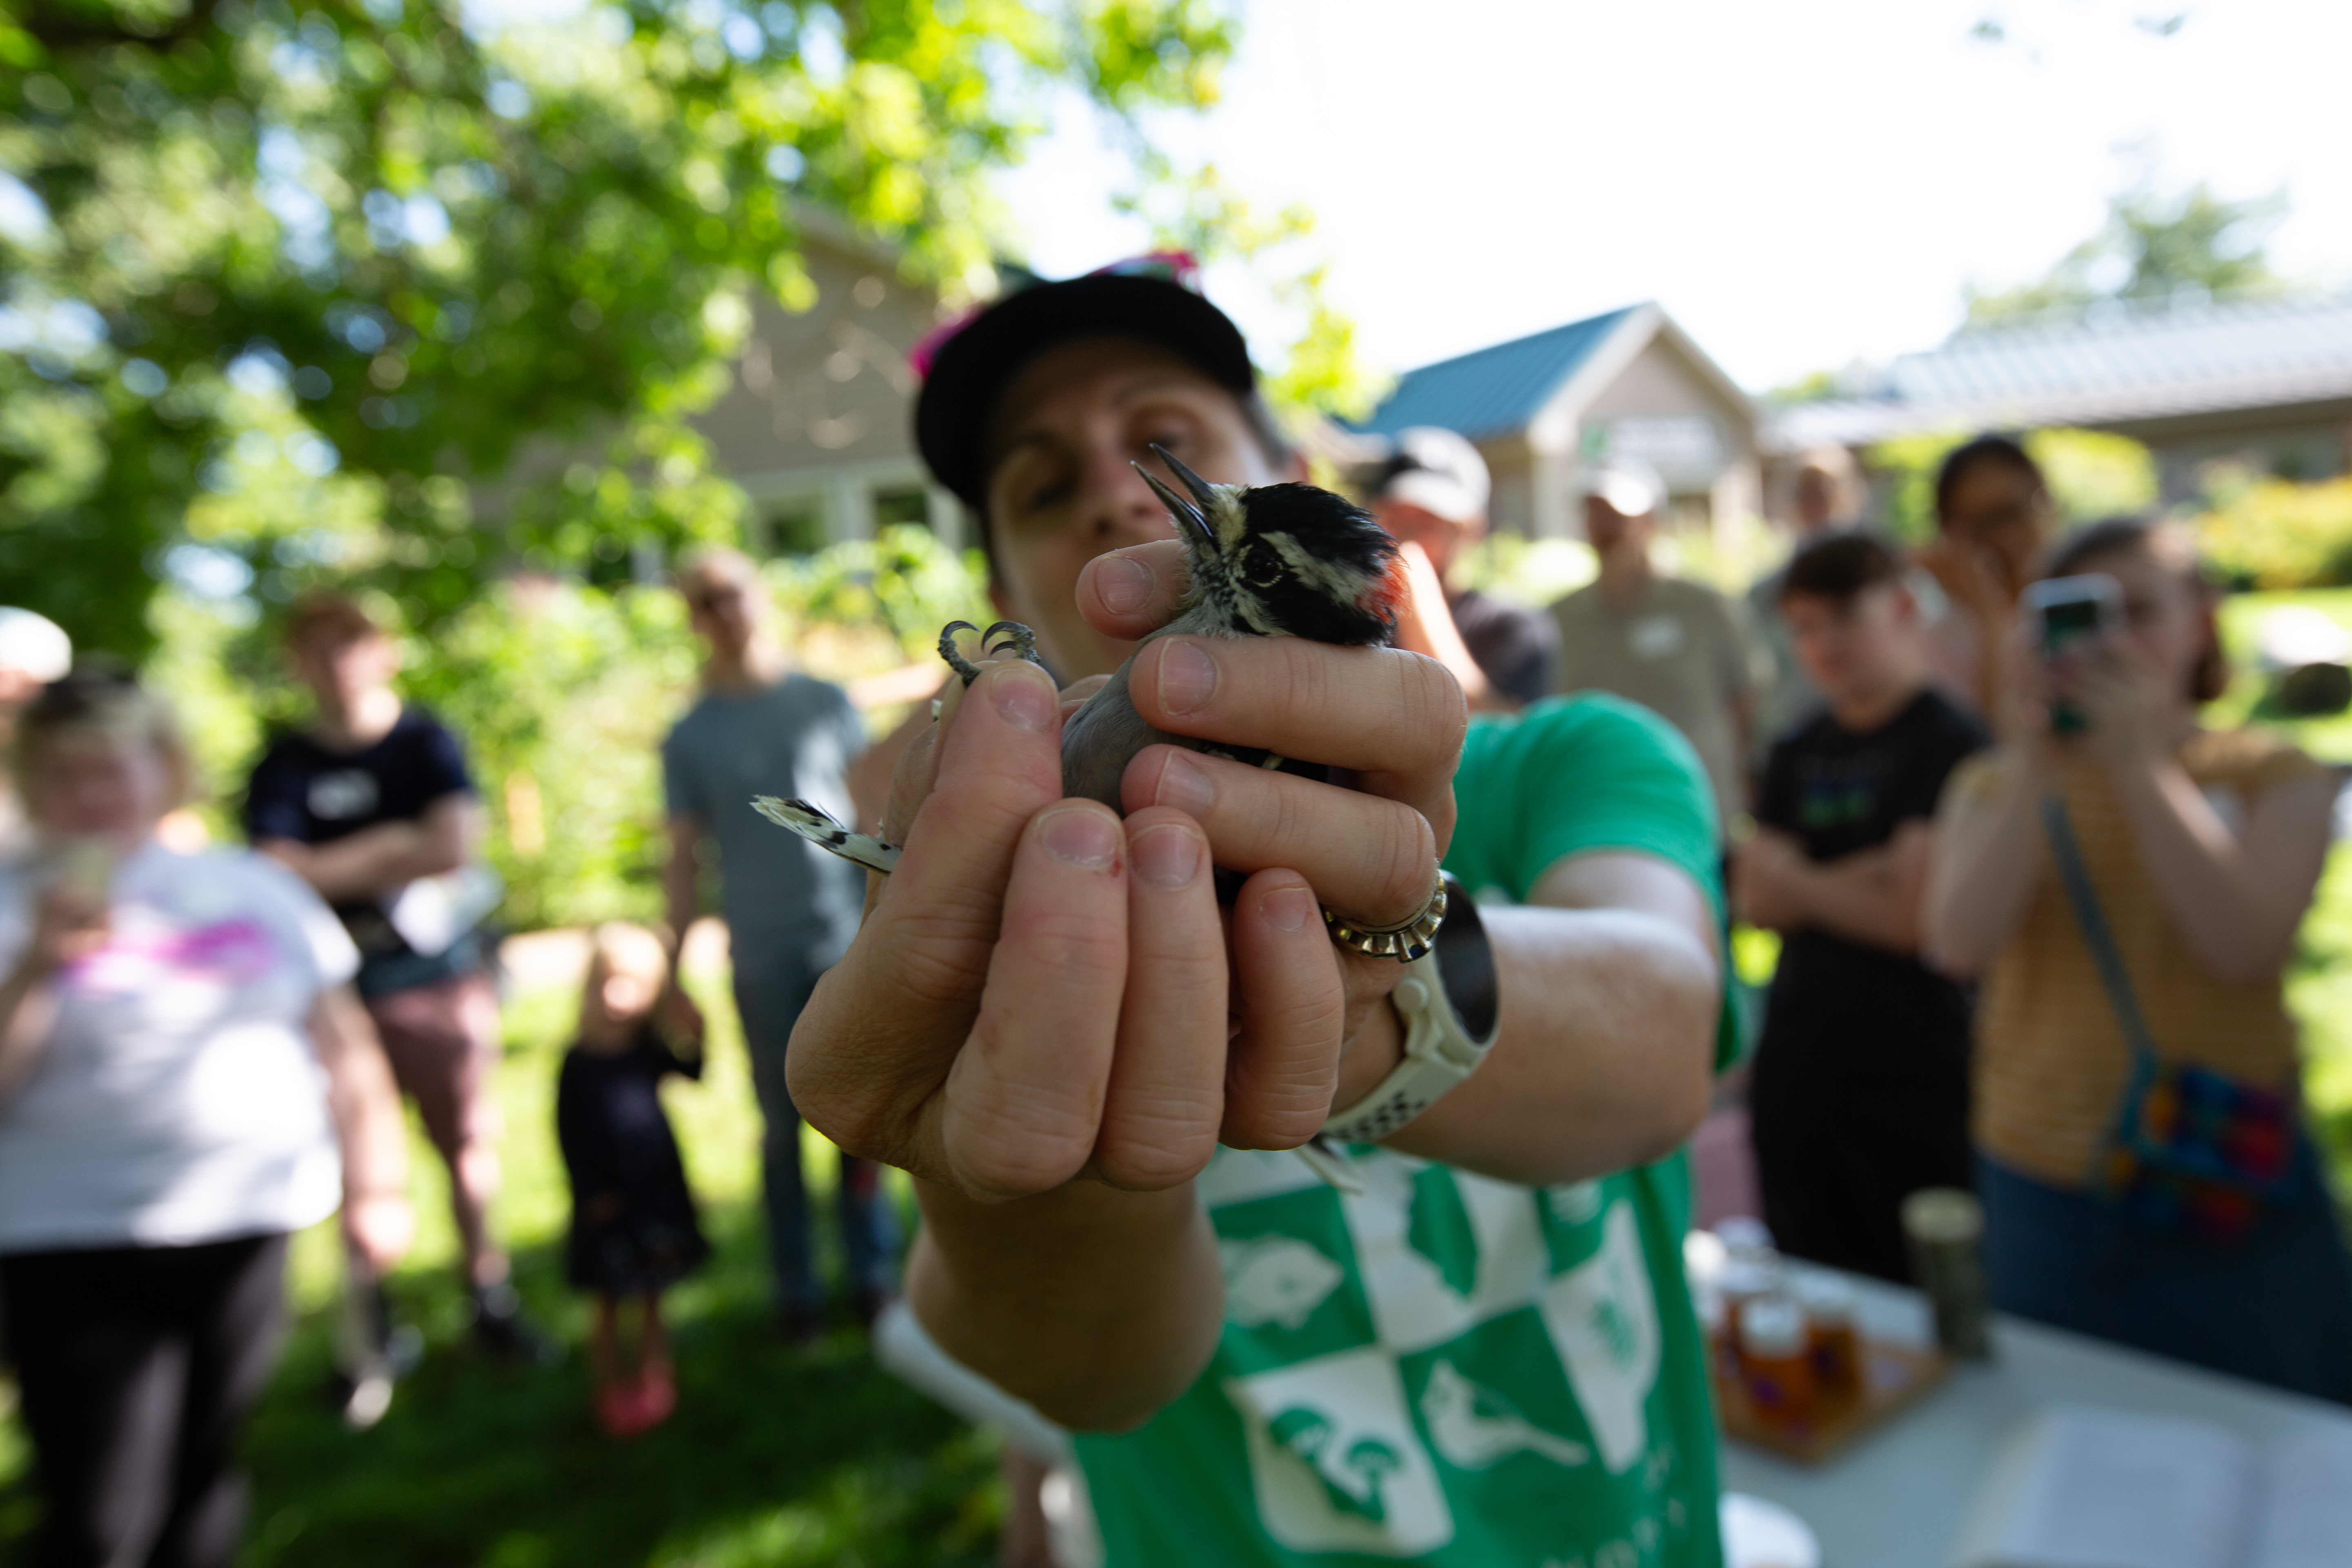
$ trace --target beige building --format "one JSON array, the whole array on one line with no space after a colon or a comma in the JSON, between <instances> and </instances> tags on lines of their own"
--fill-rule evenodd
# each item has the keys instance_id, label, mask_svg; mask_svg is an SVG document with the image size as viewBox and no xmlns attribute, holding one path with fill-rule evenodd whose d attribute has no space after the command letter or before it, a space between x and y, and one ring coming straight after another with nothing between
<instances>
[{"instance_id":1,"label":"beige building","mask_svg":"<svg viewBox=\"0 0 2352 1568\"><path fill-rule=\"evenodd\" d=\"M1541 538L1570 537L1581 531L1576 488L1580 466L1606 455L1637 458L1656 467L1668 484L1676 522L1696 527L1759 512L1759 415L1746 395L1657 305L1643 303L1407 372L1387 400L1355 429L1362 435L1387 435L1412 426L1434 426L1457 431L1476 445L1493 473L1492 522L1497 527Z\"/></svg>"},{"instance_id":2,"label":"beige building","mask_svg":"<svg viewBox=\"0 0 2352 1568\"><path fill-rule=\"evenodd\" d=\"M844 226L803 216L803 262L817 291L814 306L803 313L787 312L761 290L751 337L729 394L696 421L720 467L749 493L756 510L749 547L760 553L796 552L871 534L877 526L896 522L926 522L950 543L961 543L961 510L948 492L931 484L914 448L910 421L917 380L907 362L908 351L938 322L937 296L902 280L887 250L856 239Z\"/></svg>"}]
</instances>

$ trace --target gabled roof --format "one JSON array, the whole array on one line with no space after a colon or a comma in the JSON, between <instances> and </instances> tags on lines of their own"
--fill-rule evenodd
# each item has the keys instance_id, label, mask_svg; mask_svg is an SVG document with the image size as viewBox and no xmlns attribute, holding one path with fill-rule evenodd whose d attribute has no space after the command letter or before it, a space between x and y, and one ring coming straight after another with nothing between
<instances>
[{"instance_id":1,"label":"gabled roof","mask_svg":"<svg viewBox=\"0 0 2352 1568\"><path fill-rule=\"evenodd\" d=\"M1791 448L1824 440L1854 443L1916 429L1971 425L2051 426L2070 423L2112 423L2352 396L2352 295L2332 298L2241 301L2151 312L2119 312L2057 324L1961 331L1938 349L1898 357L1871 396L1790 407L1775 422L1776 446Z\"/></svg>"},{"instance_id":2,"label":"gabled roof","mask_svg":"<svg viewBox=\"0 0 2352 1568\"><path fill-rule=\"evenodd\" d=\"M1412 426L1433 426L1452 429L1474 440L1524 428L1573 374L1591 359L1618 328L1643 307L1634 305L1407 372L1387 399L1357 429L1367 434L1391 435Z\"/></svg>"}]
</instances>

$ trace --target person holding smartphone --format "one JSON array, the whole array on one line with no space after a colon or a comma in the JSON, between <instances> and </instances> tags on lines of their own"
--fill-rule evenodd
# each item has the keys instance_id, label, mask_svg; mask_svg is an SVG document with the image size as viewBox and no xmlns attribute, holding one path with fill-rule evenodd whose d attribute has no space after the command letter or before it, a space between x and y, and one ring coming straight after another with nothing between
<instances>
[{"instance_id":1,"label":"person holding smartphone","mask_svg":"<svg viewBox=\"0 0 2352 1568\"><path fill-rule=\"evenodd\" d=\"M2352 1402L2352 1274L2314 1150L2299 1130L2296 1037L2280 981L2325 862L2336 784L2330 772L2289 744L2254 731L2203 729L2197 710L2223 686L2213 599L2183 532L2128 518L2091 525L2068 537L2043 566L2044 585L2027 598L2034 651L2017 678L2021 734L1956 774L1939 814L1925 916L1927 956L1949 973L1982 976L1975 1042L1973 1129L1992 1300L2000 1309L2289 1389ZM2249 1137L2221 1151L2201 1192L2255 1194L2229 1225L2205 1224L2201 1197L2168 1216L2138 1201L2145 1085L2193 1079L2246 1110L2284 1105L2275 1163ZM2108 623L2091 636L2066 629L2086 619Z\"/></svg>"}]
</instances>

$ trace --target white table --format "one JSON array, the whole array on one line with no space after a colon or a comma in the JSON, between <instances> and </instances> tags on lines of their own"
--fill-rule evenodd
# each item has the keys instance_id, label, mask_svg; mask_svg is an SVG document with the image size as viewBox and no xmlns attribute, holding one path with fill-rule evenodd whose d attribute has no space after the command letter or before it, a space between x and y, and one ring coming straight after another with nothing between
<instances>
[{"instance_id":1,"label":"white table","mask_svg":"<svg viewBox=\"0 0 2352 1568\"><path fill-rule=\"evenodd\" d=\"M1996 1316L1994 1362L1959 1366L1941 1386L1822 1467L1806 1467L1727 1439L1721 1449L1722 1486L1782 1504L1802 1517L1820 1538L1826 1568L1947 1568L2000 1444L2031 1415L2053 1405L2082 1405L2204 1419L2263 1447L2314 1425L2352 1432L2352 1409L2284 1393L2014 1319ZM1931 1337L1927 1304L1916 1292L1854 1279L1865 1333L1883 1339L1924 1345Z\"/></svg>"}]
</instances>

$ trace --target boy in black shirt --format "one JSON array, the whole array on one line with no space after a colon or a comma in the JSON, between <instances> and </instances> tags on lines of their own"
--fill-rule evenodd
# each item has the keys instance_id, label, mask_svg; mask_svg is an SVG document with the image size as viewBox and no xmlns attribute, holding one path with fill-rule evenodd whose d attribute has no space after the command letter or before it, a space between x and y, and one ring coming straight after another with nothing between
<instances>
[{"instance_id":1,"label":"boy in black shirt","mask_svg":"<svg viewBox=\"0 0 2352 1568\"><path fill-rule=\"evenodd\" d=\"M449 1168L452 1204L479 1340L493 1350L543 1360L550 1347L520 1318L506 1257L488 1232L488 1211L501 1181L497 1142L501 1130L493 1089L499 1038L498 1003L477 938L463 927L484 911L453 909L448 889L431 881L478 862L483 816L456 738L427 712L404 706L391 685L399 663L397 647L355 601L336 593L307 595L290 612L286 639L290 664L318 701L312 728L276 739L249 779L244 822L253 846L298 873L335 910L362 955L355 984L375 1024L394 1073ZM348 1412L362 1426L382 1411L362 1400Z\"/></svg>"},{"instance_id":2,"label":"boy in black shirt","mask_svg":"<svg viewBox=\"0 0 2352 1568\"><path fill-rule=\"evenodd\" d=\"M1971 1164L1967 1129L1969 998L1961 988L1918 961L1919 917L1937 797L1951 771L1989 739L1973 721L1928 687L1924 625L1894 547L1864 532L1838 532L1808 544L1789 564L1778 601L1804 672L1824 697L1828 710L1788 732L1772 747L1759 790L1756 833L1735 859L1734 893L1741 917L1785 937L1750 1084L1751 1127L1766 1222L1790 1254L1900 1281L1909 1276L1898 1213L1903 1198L1923 1186L1969 1186Z\"/></svg>"}]
</instances>

